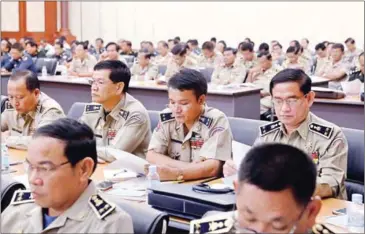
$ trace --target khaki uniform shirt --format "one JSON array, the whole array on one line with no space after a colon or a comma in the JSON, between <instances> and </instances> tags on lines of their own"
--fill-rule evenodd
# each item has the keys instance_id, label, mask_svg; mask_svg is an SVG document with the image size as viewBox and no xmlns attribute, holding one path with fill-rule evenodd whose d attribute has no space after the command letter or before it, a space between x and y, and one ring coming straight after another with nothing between
<instances>
[{"instance_id":1,"label":"khaki uniform shirt","mask_svg":"<svg viewBox=\"0 0 365 234\"><path fill-rule=\"evenodd\" d=\"M272 65L269 69L265 71L257 77L257 78L253 83L257 86L261 88L262 88L264 93L270 93L269 86L270 83L272 78L280 71L282 70L282 67L281 67L277 65ZM260 99L260 112L261 114L265 112L269 109L271 108L271 97L269 96L265 96Z\"/></svg>"},{"instance_id":2,"label":"khaki uniform shirt","mask_svg":"<svg viewBox=\"0 0 365 234\"><path fill-rule=\"evenodd\" d=\"M46 95L45 93L41 92L38 103L35 110L31 111L26 114L19 114L12 106L8 100L5 109L1 116L1 132L9 131L10 135L6 140L6 144L10 147L20 149L27 149L31 137L37 128L49 124L55 120L61 118L65 117L64 113L61 106L53 99Z\"/></svg>"},{"instance_id":3,"label":"khaki uniform shirt","mask_svg":"<svg viewBox=\"0 0 365 234\"><path fill-rule=\"evenodd\" d=\"M224 85L233 83L237 83L238 84L243 83L244 79L246 75L246 69L244 66L234 65L227 67L225 64L224 66L220 66L215 68L213 73L212 76L211 82L215 84L219 84Z\"/></svg>"},{"instance_id":4,"label":"khaki uniform shirt","mask_svg":"<svg viewBox=\"0 0 365 234\"><path fill-rule=\"evenodd\" d=\"M82 61L78 58L74 58L71 63L70 70L74 72L80 73L93 72L94 67L97 63L97 62L96 58L92 55L88 54L86 58Z\"/></svg>"},{"instance_id":5,"label":"khaki uniform shirt","mask_svg":"<svg viewBox=\"0 0 365 234\"><path fill-rule=\"evenodd\" d=\"M348 63L343 59L335 63L334 64L332 60L332 63L328 64L328 66L324 68L324 72L325 74L328 73L335 71L341 71L345 73L345 74L341 79L334 81L330 81L329 84L329 88L336 89L341 89L341 82L343 81L347 81L350 68L350 64Z\"/></svg>"},{"instance_id":6,"label":"khaki uniform shirt","mask_svg":"<svg viewBox=\"0 0 365 234\"><path fill-rule=\"evenodd\" d=\"M160 120L154 132L149 146L149 150L153 150L157 153L169 156L173 159L186 162L195 162L207 159L215 159L225 161L232 158L232 134L228 120L224 113L214 108L205 106L204 110L185 137L183 124L179 124L172 115L171 109L166 108L160 115Z\"/></svg>"},{"instance_id":7,"label":"khaki uniform shirt","mask_svg":"<svg viewBox=\"0 0 365 234\"><path fill-rule=\"evenodd\" d=\"M201 67L208 68L206 67L214 68L223 64L224 64L223 57L223 55L219 54L215 52L215 53L212 57L208 58L201 54L198 59L198 66Z\"/></svg>"},{"instance_id":8,"label":"khaki uniform shirt","mask_svg":"<svg viewBox=\"0 0 365 234\"><path fill-rule=\"evenodd\" d=\"M306 74L310 74L310 68L307 63L303 60L298 60L298 63L294 64L288 62L290 61L286 60L285 60L282 65L283 69L291 68L292 69L299 69L303 70Z\"/></svg>"},{"instance_id":9,"label":"khaki uniform shirt","mask_svg":"<svg viewBox=\"0 0 365 234\"><path fill-rule=\"evenodd\" d=\"M167 55L165 56L159 55L155 57L154 62L157 65L163 65L167 66L168 62L169 64L170 59L172 59L172 55L171 53L167 53Z\"/></svg>"},{"instance_id":10,"label":"khaki uniform shirt","mask_svg":"<svg viewBox=\"0 0 365 234\"><path fill-rule=\"evenodd\" d=\"M184 63L180 66L172 59L169 61L165 74L166 82L170 78L175 74L178 73L181 69L186 68L193 69L197 69L197 65L196 61L191 58L190 56L186 56Z\"/></svg>"},{"instance_id":11,"label":"khaki uniform shirt","mask_svg":"<svg viewBox=\"0 0 365 234\"><path fill-rule=\"evenodd\" d=\"M345 136L340 128L332 123L326 121L311 113L309 113L306 119L291 135L287 135L285 127L278 121L260 127L260 135L254 144L274 142L292 145L302 150L310 155L317 166L317 184L328 184L332 189L334 196L340 199L347 199L346 191L344 183L347 172L348 144Z\"/></svg>"},{"instance_id":12,"label":"khaki uniform shirt","mask_svg":"<svg viewBox=\"0 0 365 234\"><path fill-rule=\"evenodd\" d=\"M86 105L85 110L79 121L86 123L94 131L98 148L98 156L107 161L113 161L116 159L105 154L105 147L110 147L122 150L133 154L142 158L145 158L145 156L151 136L151 126L148 113L144 106L137 100L127 93L126 92L125 98L120 101L106 117L105 115L105 111L101 104L92 104Z\"/></svg>"},{"instance_id":13,"label":"khaki uniform shirt","mask_svg":"<svg viewBox=\"0 0 365 234\"><path fill-rule=\"evenodd\" d=\"M95 183L91 182L86 189L75 202L74 204L58 217L44 229L43 226L43 216L42 207L34 203L30 191L21 190L14 194L13 201L5 210L1 215L1 229L3 233L133 233L133 225L131 217L124 211L112 203L105 200L98 194Z\"/></svg>"},{"instance_id":14,"label":"khaki uniform shirt","mask_svg":"<svg viewBox=\"0 0 365 234\"><path fill-rule=\"evenodd\" d=\"M324 57L324 58L317 57L316 67L314 73L315 76L319 76L323 75L323 73L326 67L330 66L332 62L331 61L328 57Z\"/></svg>"},{"instance_id":15,"label":"khaki uniform shirt","mask_svg":"<svg viewBox=\"0 0 365 234\"><path fill-rule=\"evenodd\" d=\"M154 63L150 63L144 68L143 68L137 63L135 63L131 69L131 73L132 75L134 80L153 80L157 78L159 73L158 65L157 67Z\"/></svg>"},{"instance_id":16,"label":"khaki uniform shirt","mask_svg":"<svg viewBox=\"0 0 365 234\"><path fill-rule=\"evenodd\" d=\"M246 69L247 70L248 70L254 67L258 64L258 60L256 56L255 55L252 61L249 61L244 59L242 54L238 54L237 52L237 54L234 65L236 66L240 65L245 67Z\"/></svg>"},{"instance_id":17,"label":"khaki uniform shirt","mask_svg":"<svg viewBox=\"0 0 365 234\"><path fill-rule=\"evenodd\" d=\"M359 55L363 52L361 49L355 48L357 49L353 52L352 52L348 50L345 53L344 57L344 61L351 65L352 67L357 66L355 67L359 68L358 66L359 64L358 59Z\"/></svg>"}]
</instances>

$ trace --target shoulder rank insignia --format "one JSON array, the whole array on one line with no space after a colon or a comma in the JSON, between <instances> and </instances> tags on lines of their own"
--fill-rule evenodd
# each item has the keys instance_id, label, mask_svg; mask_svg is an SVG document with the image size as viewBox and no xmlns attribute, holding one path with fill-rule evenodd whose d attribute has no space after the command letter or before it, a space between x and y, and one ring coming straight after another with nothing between
<instances>
[{"instance_id":1,"label":"shoulder rank insignia","mask_svg":"<svg viewBox=\"0 0 365 234\"><path fill-rule=\"evenodd\" d=\"M190 233L198 234L203 233L226 233L230 231L233 227L234 225L234 221L232 217L218 218L216 216L212 216L212 217L203 218L199 220L194 220L190 222Z\"/></svg>"},{"instance_id":2,"label":"shoulder rank insignia","mask_svg":"<svg viewBox=\"0 0 365 234\"><path fill-rule=\"evenodd\" d=\"M336 233L326 227L325 225L321 224L315 224L312 228L312 232L310 233L317 234L333 234Z\"/></svg>"},{"instance_id":3,"label":"shoulder rank insignia","mask_svg":"<svg viewBox=\"0 0 365 234\"><path fill-rule=\"evenodd\" d=\"M91 104L87 105L86 104L85 111L87 113L93 112L97 112L101 109L101 105Z\"/></svg>"},{"instance_id":4,"label":"shoulder rank insignia","mask_svg":"<svg viewBox=\"0 0 365 234\"><path fill-rule=\"evenodd\" d=\"M92 195L89 199L89 204L93 210L96 214L99 219L102 219L112 212L115 208L116 206L115 204L111 204L105 201L101 196L96 194L97 195Z\"/></svg>"},{"instance_id":5,"label":"shoulder rank insignia","mask_svg":"<svg viewBox=\"0 0 365 234\"><path fill-rule=\"evenodd\" d=\"M213 119L208 117L202 116L200 116L199 121L200 122L207 126L209 129L213 121Z\"/></svg>"},{"instance_id":6,"label":"shoulder rank insignia","mask_svg":"<svg viewBox=\"0 0 365 234\"><path fill-rule=\"evenodd\" d=\"M174 118L171 112L169 113L160 113L160 116L161 122L165 122L175 119L175 116Z\"/></svg>"},{"instance_id":7,"label":"shoulder rank insignia","mask_svg":"<svg viewBox=\"0 0 365 234\"><path fill-rule=\"evenodd\" d=\"M260 136L262 136L267 135L267 134L272 132L280 128L281 124L281 122L279 121L277 121L275 122L261 126L260 127Z\"/></svg>"},{"instance_id":8,"label":"shoulder rank insignia","mask_svg":"<svg viewBox=\"0 0 365 234\"><path fill-rule=\"evenodd\" d=\"M129 115L129 112L124 110L120 110L119 115L125 119L126 121Z\"/></svg>"},{"instance_id":9,"label":"shoulder rank insignia","mask_svg":"<svg viewBox=\"0 0 365 234\"><path fill-rule=\"evenodd\" d=\"M321 125L315 123L311 123L309 126L309 130L325 137L325 138L329 139L333 131L333 127L329 127Z\"/></svg>"},{"instance_id":10,"label":"shoulder rank insignia","mask_svg":"<svg viewBox=\"0 0 365 234\"><path fill-rule=\"evenodd\" d=\"M34 202L34 200L30 191L22 190L17 190L14 194L12 199L11 202L12 205L16 205L25 203L29 203Z\"/></svg>"},{"instance_id":11,"label":"shoulder rank insignia","mask_svg":"<svg viewBox=\"0 0 365 234\"><path fill-rule=\"evenodd\" d=\"M5 107L7 110L13 110L14 109L10 102L11 101L7 101Z\"/></svg>"}]
</instances>

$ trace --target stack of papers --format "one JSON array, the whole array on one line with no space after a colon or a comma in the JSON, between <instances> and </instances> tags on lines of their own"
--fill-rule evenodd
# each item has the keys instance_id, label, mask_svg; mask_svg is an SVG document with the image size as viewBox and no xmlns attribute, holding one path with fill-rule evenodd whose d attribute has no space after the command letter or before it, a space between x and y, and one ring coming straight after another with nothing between
<instances>
[{"instance_id":1,"label":"stack of papers","mask_svg":"<svg viewBox=\"0 0 365 234\"><path fill-rule=\"evenodd\" d=\"M138 178L133 179L126 181L120 182L113 185L113 189L111 189L105 192L105 194L113 196L117 198L121 198L129 200L140 201L145 201L146 199L147 187L147 181L144 177L140 177Z\"/></svg>"}]
</instances>

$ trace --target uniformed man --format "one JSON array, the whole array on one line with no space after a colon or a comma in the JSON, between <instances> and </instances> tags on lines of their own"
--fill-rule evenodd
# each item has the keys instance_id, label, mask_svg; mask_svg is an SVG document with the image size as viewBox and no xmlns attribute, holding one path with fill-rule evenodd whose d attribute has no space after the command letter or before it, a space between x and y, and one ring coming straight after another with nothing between
<instances>
[{"instance_id":1,"label":"uniformed man","mask_svg":"<svg viewBox=\"0 0 365 234\"><path fill-rule=\"evenodd\" d=\"M263 52L258 55L258 65L250 70L247 80L247 82L251 82L258 87L262 88L261 92L260 107L261 119L266 120L269 112L271 111L271 105L272 107L269 89L270 80L283 68L279 66L272 63L272 55L268 52Z\"/></svg>"},{"instance_id":2,"label":"uniformed man","mask_svg":"<svg viewBox=\"0 0 365 234\"><path fill-rule=\"evenodd\" d=\"M192 52L199 56L199 54L200 56L202 52L200 48L199 49L199 44L197 39L191 39L187 41L187 43L189 47L190 49L191 47Z\"/></svg>"},{"instance_id":3,"label":"uniformed man","mask_svg":"<svg viewBox=\"0 0 365 234\"><path fill-rule=\"evenodd\" d=\"M224 40L220 40L216 45L215 50L219 52L221 54L223 54L225 49L227 48L227 45L225 41Z\"/></svg>"},{"instance_id":4,"label":"uniformed man","mask_svg":"<svg viewBox=\"0 0 365 234\"><path fill-rule=\"evenodd\" d=\"M212 42L208 41L207 41L203 43L202 48L202 53L199 58L198 61L198 66L201 67L207 68L208 67L214 68L223 64L224 64L223 57L221 53L217 51L215 51L215 46Z\"/></svg>"},{"instance_id":5,"label":"uniformed man","mask_svg":"<svg viewBox=\"0 0 365 234\"><path fill-rule=\"evenodd\" d=\"M70 51L68 50L64 50L63 45L62 43L58 42L56 42L54 46L55 50L55 53L53 57L57 59L59 65L66 65L72 61L72 55Z\"/></svg>"},{"instance_id":6,"label":"uniformed man","mask_svg":"<svg viewBox=\"0 0 365 234\"><path fill-rule=\"evenodd\" d=\"M283 63L285 59L285 55L282 50L282 45L279 43L275 43L277 44L273 44L272 49L272 53L271 51L273 62L273 63L279 65L280 67Z\"/></svg>"},{"instance_id":7,"label":"uniformed man","mask_svg":"<svg viewBox=\"0 0 365 234\"><path fill-rule=\"evenodd\" d=\"M312 56L307 53L304 53L304 49L300 43L296 40L292 40L290 43L290 46L296 47L298 49L299 61L301 64L305 64L305 67L311 67L313 62L312 60Z\"/></svg>"},{"instance_id":8,"label":"uniformed man","mask_svg":"<svg viewBox=\"0 0 365 234\"><path fill-rule=\"evenodd\" d=\"M80 120L92 128L96 136L98 148L98 156L107 161L115 161L114 157L107 154L105 149L108 147L119 149L133 154L140 157L145 158L151 135L149 115L144 106L137 100L127 93L131 76L129 69L125 64L117 60L109 60L100 62L95 66L93 76L91 80L91 93L93 104L86 105L85 110Z\"/></svg>"},{"instance_id":9,"label":"uniformed man","mask_svg":"<svg viewBox=\"0 0 365 234\"><path fill-rule=\"evenodd\" d=\"M289 46L286 52L286 59L284 62L282 67L285 69L288 68L301 69L308 74L310 74L310 69L307 65L307 63L303 63L303 59L301 62L299 59L299 49L295 47Z\"/></svg>"},{"instance_id":10,"label":"uniformed man","mask_svg":"<svg viewBox=\"0 0 365 234\"><path fill-rule=\"evenodd\" d=\"M38 51L38 44L36 42L32 41L27 41L26 44L26 51L28 55L30 55L34 62L35 61L39 58L43 58L47 56L46 55L44 51Z\"/></svg>"},{"instance_id":11,"label":"uniformed man","mask_svg":"<svg viewBox=\"0 0 365 234\"><path fill-rule=\"evenodd\" d=\"M121 43L121 50L120 55L127 55L137 57L137 53L135 53L132 49L132 42L127 40L123 40Z\"/></svg>"},{"instance_id":12,"label":"uniformed man","mask_svg":"<svg viewBox=\"0 0 365 234\"><path fill-rule=\"evenodd\" d=\"M255 54L254 49L251 43L250 43L242 42L244 43L240 43L239 50L240 52L236 57L235 65L241 65L245 67L247 71L248 71L257 65L258 61Z\"/></svg>"},{"instance_id":13,"label":"uniformed man","mask_svg":"<svg viewBox=\"0 0 365 234\"><path fill-rule=\"evenodd\" d=\"M246 76L246 68L243 66L235 64L235 62L237 50L230 47L229 47L225 49L224 54L224 64L225 65L216 67L212 75L211 82L214 84L226 85L229 84L238 84L243 83L244 80Z\"/></svg>"},{"instance_id":14,"label":"uniformed man","mask_svg":"<svg viewBox=\"0 0 365 234\"><path fill-rule=\"evenodd\" d=\"M44 52L45 53L47 57L52 57L54 55L55 51L54 46L53 46L49 43L48 43L46 39L45 40L44 38L40 40L39 49L39 50Z\"/></svg>"},{"instance_id":15,"label":"uniformed man","mask_svg":"<svg viewBox=\"0 0 365 234\"><path fill-rule=\"evenodd\" d=\"M206 106L207 82L203 75L198 71L191 69L183 69L172 77L168 82L169 107L162 111L160 115L160 120L153 133L151 141L148 148L147 159L149 163L157 165L159 177L163 180L191 180L200 179L208 177L219 176L223 162L232 157L232 135L228 120L224 113L214 108Z\"/></svg>"},{"instance_id":16,"label":"uniformed man","mask_svg":"<svg viewBox=\"0 0 365 234\"><path fill-rule=\"evenodd\" d=\"M114 42L109 42L106 46L106 51L100 55L99 59L99 63L100 61L113 60L118 60L127 65L128 64L125 58L119 54L120 46Z\"/></svg>"},{"instance_id":17,"label":"uniformed man","mask_svg":"<svg viewBox=\"0 0 365 234\"><path fill-rule=\"evenodd\" d=\"M69 71L69 75L73 76L82 77L91 77L92 75L93 69L95 65L97 62L96 58L92 55L88 53L88 43L82 42L77 42L76 45L75 51L75 55L71 63Z\"/></svg>"},{"instance_id":18,"label":"uniformed man","mask_svg":"<svg viewBox=\"0 0 365 234\"><path fill-rule=\"evenodd\" d=\"M309 47L309 40L306 38L304 38L302 39L300 44L303 49L303 57L304 57L311 61L313 56L313 52L312 51Z\"/></svg>"},{"instance_id":19,"label":"uniformed man","mask_svg":"<svg viewBox=\"0 0 365 234\"><path fill-rule=\"evenodd\" d=\"M187 55L188 45L184 44L176 44L178 45L174 46L171 52L173 55L173 59L170 60L167 66L167 68L164 76L165 76L167 82L174 74L175 74L181 70L182 68L197 69L197 65L195 61L190 57Z\"/></svg>"},{"instance_id":20,"label":"uniformed man","mask_svg":"<svg viewBox=\"0 0 365 234\"><path fill-rule=\"evenodd\" d=\"M138 56L138 61L132 66L131 71L132 78L135 80L153 80L157 79L159 72L158 68L155 64L151 62L151 55L148 50L144 49L139 51Z\"/></svg>"},{"instance_id":21,"label":"uniformed man","mask_svg":"<svg viewBox=\"0 0 365 234\"><path fill-rule=\"evenodd\" d=\"M36 74L26 70L24 71L18 71L12 74L9 79L7 88L8 92L9 101L6 103L4 112L1 115L1 123L2 141L6 143L9 147L21 149L27 149L29 143L30 137L35 131L39 127L52 123L56 119L64 117L63 111L60 105L54 100L49 97L44 93L40 91L40 84Z\"/></svg>"},{"instance_id":22,"label":"uniformed man","mask_svg":"<svg viewBox=\"0 0 365 234\"><path fill-rule=\"evenodd\" d=\"M316 52L316 59L314 63L313 73L315 76L319 76L323 75L324 69L329 66L330 66L331 62L330 58L327 55L326 49L326 45L323 43L318 43L315 48Z\"/></svg>"},{"instance_id":23,"label":"uniformed man","mask_svg":"<svg viewBox=\"0 0 365 234\"><path fill-rule=\"evenodd\" d=\"M11 58L8 63L7 63L2 67L1 71L5 72L7 71L9 72L14 71L25 70L29 70L35 73L37 72L35 65L32 59L28 54L24 53L24 49L21 45L20 43L15 43L11 46L11 50L10 52Z\"/></svg>"},{"instance_id":24,"label":"uniformed man","mask_svg":"<svg viewBox=\"0 0 365 234\"><path fill-rule=\"evenodd\" d=\"M317 166L317 185L315 194L323 198L330 197L334 197L347 200L346 190L344 185L347 169L347 163L348 145L341 128L314 115L309 109L314 100L315 94L311 89L311 78L299 69L286 69L277 74L270 82L270 92L272 96L272 101L279 121L268 124L260 127L260 134L255 143L256 144L272 142L286 143L297 147L310 155ZM225 175L229 175L235 172L231 162L225 164Z\"/></svg>"},{"instance_id":25,"label":"uniformed man","mask_svg":"<svg viewBox=\"0 0 365 234\"><path fill-rule=\"evenodd\" d=\"M345 42L347 49L347 50L344 55L344 58L345 62L350 63L352 67L356 67L359 68L359 64L356 62L358 62L356 58L363 52L363 50L356 48L355 40L352 38L347 38Z\"/></svg>"},{"instance_id":26,"label":"uniformed man","mask_svg":"<svg viewBox=\"0 0 365 234\"><path fill-rule=\"evenodd\" d=\"M355 73L350 74L349 79L348 81L352 81L358 79L363 83L364 83L364 52L362 52L359 57L359 59L358 57L360 67L359 68L360 70L358 71L353 72Z\"/></svg>"},{"instance_id":27,"label":"uniformed man","mask_svg":"<svg viewBox=\"0 0 365 234\"><path fill-rule=\"evenodd\" d=\"M322 224L315 224L316 217L319 213L321 206L321 202L319 198L313 196L316 185L316 168L309 156L297 148L289 145L280 144L274 143L253 147L246 155L240 165L237 179L234 183L236 198L236 204L237 210L233 212L223 212L197 220L193 220L190 224L190 233L306 233L322 233L317 231L317 229L326 228ZM322 232L325 233L334 233L332 232Z\"/></svg>"},{"instance_id":28,"label":"uniformed man","mask_svg":"<svg viewBox=\"0 0 365 234\"><path fill-rule=\"evenodd\" d=\"M9 62L11 58L10 53L11 47L11 43L8 41L3 39L2 41L1 39L1 67L2 67Z\"/></svg>"},{"instance_id":29,"label":"uniformed man","mask_svg":"<svg viewBox=\"0 0 365 234\"><path fill-rule=\"evenodd\" d=\"M16 191L10 204L1 215L1 229L3 233L133 233L133 226L131 217L115 204L104 199L99 193L94 183L90 178L97 166L96 145L93 132L87 125L79 123L75 120L63 118L56 121L51 125L44 126L38 129L32 139L24 164L30 187L30 191L22 190Z\"/></svg>"},{"instance_id":30,"label":"uniformed man","mask_svg":"<svg viewBox=\"0 0 365 234\"><path fill-rule=\"evenodd\" d=\"M167 65L172 58L172 54L169 52L168 43L164 41L159 41L157 45L157 49L158 55L155 57L154 62L157 65L163 65L167 66Z\"/></svg>"}]
</instances>

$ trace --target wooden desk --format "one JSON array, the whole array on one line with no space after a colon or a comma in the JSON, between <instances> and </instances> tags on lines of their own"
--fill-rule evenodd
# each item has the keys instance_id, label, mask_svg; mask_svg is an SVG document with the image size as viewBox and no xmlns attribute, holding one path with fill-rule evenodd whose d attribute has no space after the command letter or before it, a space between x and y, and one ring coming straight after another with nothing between
<instances>
[{"instance_id":1,"label":"wooden desk","mask_svg":"<svg viewBox=\"0 0 365 234\"><path fill-rule=\"evenodd\" d=\"M342 99L334 99L316 98L311 108L311 111L318 116L341 127L352 128L357 129L364 130L364 102L361 101L359 96L347 96Z\"/></svg>"},{"instance_id":2,"label":"wooden desk","mask_svg":"<svg viewBox=\"0 0 365 234\"><path fill-rule=\"evenodd\" d=\"M227 116L238 117L253 119L260 119L260 88L242 87L237 89L224 89L208 88L207 104L224 112ZM90 86L86 78L70 78L59 76L49 76L45 78L39 77L41 85L41 90L54 99L59 102L66 114L74 102L91 102L91 95ZM128 93L132 95L138 100L142 102L146 109L159 111L165 109L168 102L167 85L158 85L153 82L143 82L131 81L129 87ZM1 78L1 89L2 95L7 95L7 84L9 77L5 76Z\"/></svg>"},{"instance_id":3,"label":"wooden desk","mask_svg":"<svg viewBox=\"0 0 365 234\"><path fill-rule=\"evenodd\" d=\"M312 81L312 86L321 87L328 88L329 80L325 78L316 76L310 76L310 77Z\"/></svg>"}]
</instances>

